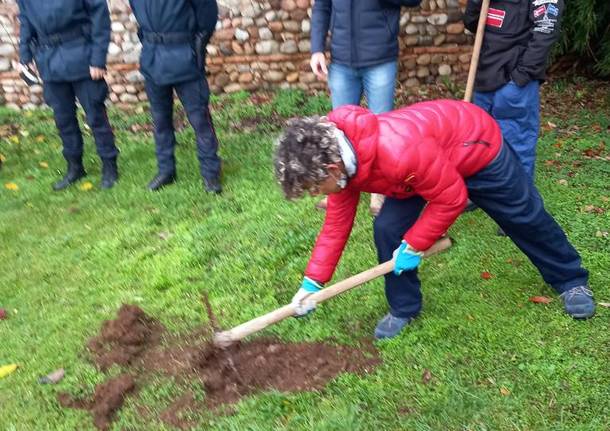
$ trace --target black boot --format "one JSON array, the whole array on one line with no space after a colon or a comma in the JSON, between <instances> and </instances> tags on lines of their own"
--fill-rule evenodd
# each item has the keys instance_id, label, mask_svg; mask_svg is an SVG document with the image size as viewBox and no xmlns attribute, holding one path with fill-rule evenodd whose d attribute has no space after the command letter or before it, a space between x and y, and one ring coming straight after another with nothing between
<instances>
[{"instance_id":1,"label":"black boot","mask_svg":"<svg viewBox=\"0 0 610 431\"><path fill-rule=\"evenodd\" d=\"M87 175L85 171L82 163L82 159L68 159L67 162L68 163L67 172L62 180L53 184L53 188L56 192L64 189L68 187Z\"/></svg>"},{"instance_id":2,"label":"black boot","mask_svg":"<svg viewBox=\"0 0 610 431\"><path fill-rule=\"evenodd\" d=\"M117 163L117 158L109 158L107 159L103 159L101 187L103 189L109 189L113 187L119 178Z\"/></svg>"},{"instance_id":3,"label":"black boot","mask_svg":"<svg viewBox=\"0 0 610 431\"><path fill-rule=\"evenodd\" d=\"M209 193L220 194L222 191L222 187L219 178L211 178L213 179L204 178L204 185L205 191Z\"/></svg>"},{"instance_id":4,"label":"black boot","mask_svg":"<svg viewBox=\"0 0 610 431\"><path fill-rule=\"evenodd\" d=\"M171 184L175 182L177 178L176 174L175 173L164 174L158 173L148 185L148 189L152 191L158 190L167 185Z\"/></svg>"}]
</instances>

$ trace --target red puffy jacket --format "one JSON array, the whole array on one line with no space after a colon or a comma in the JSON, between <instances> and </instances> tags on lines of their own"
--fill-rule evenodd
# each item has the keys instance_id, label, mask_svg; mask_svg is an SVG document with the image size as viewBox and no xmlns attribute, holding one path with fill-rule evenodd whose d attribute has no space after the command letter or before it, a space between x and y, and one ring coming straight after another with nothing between
<instances>
[{"instance_id":1,"label":"red puffy jacket","mask_svg":"<svg viewBox=\"0 0 610 431\"><path fill-rule=\"evenodd\" d=\"M404 239L416 250L426 250L448 229L464 209L468 195L464 180L487 166L498 153L502 142L501 130L493 118L483 110L470 103L451 100L440 100L415 104L405 108L377 115L361 107L345 106L331 112L327 118L343 131L355 150L357 162L357 173L349 179L347 187L339 193L329 195L325 221L312 253L305 275L323 284L331 279L352 228L361 192L376 193L399 199L420 195L428 202L418 220L404 235Z\"/></svg>"}]
</instances>

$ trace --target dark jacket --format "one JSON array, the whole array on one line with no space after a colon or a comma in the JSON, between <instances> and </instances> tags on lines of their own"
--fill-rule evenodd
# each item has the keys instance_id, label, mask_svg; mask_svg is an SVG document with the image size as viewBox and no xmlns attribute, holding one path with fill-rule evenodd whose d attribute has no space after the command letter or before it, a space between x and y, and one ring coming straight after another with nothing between
<instances>
[{"instance_id":1,"label":"dark jacket","mask_svg":"<svg viewBox=\"0 0 610 431\"><path fill-rule=\"evenodd\" d=\"M419 5L421 0L314 0L311 23L311 53L325 52L325 44L329 29L331 33L331 51L332 61L351 67L365 67L392 61L397 59L399 50L398 40L400 12L400 4L404 5L415 6Z\"/></svg>"},{"instance_id":2,"label":"dark jacket","mask_svg":"<svg viewBox=\"0 0 610 431\"><path fill-rule=\"evenodd\" d=\"M30 0L18 0L20 27L20 61L25 64L35 59L40 75L44 81L57 82L76 81L90 78L89 66L105 68L107 54L111 31L109 12L106 0L66 0L52 1Z\"/></svg>"},{"instance_id":3,"label":"dark jacket","mask_svg":"<svg viewBox=\"0 0 610 431\"><path fill-rule=\"evenodd\" d=\"M533 80L544 80L548 57L553 44L560 37L560 20L564 7L564 0L491 0L475 85L477 91L493 91L512 80L519 86L523 86ZM476 31L482 0L468 0L464 20L465 25L472 33Z\"/></svg>"},{"instance_id":4,"label":"dark jacket","mask_svg":"<svg viewBox=\"0 0 610 431\"><path fill-rule=\"evenodd\" d=\"M130 4L139 26L139 35L143 46L140 63L141 71L146 78L151 80L158 85L169 85L198 79L204 76L204 68L198 68L194 48L195 35L200 32L207 36L206 44L213 33L218 17L218 8L216 0L130 0Z\"/></svg>"}]
</instances>

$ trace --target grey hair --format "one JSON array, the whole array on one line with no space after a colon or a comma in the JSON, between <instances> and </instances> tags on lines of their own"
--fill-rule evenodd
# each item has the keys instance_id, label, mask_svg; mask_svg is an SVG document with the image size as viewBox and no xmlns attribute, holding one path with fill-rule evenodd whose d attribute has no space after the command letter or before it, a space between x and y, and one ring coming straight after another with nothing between
<instances>
[{"instance_id":1,"label":"grey hair","mask_svg":"<svg viewBox=\"0 0 610 431\"><path fill-rule=\"evenodd\" d=\"M320 116L313 116L289 120L285 129L276 143L276 148L274 160L275 175L282 188L284 195L289 199L294 199L302 197L308 187L319 184L328 177L326 166L341 161L340 149L338 141L335 135L335 124L325 121Z\"/></svg>"}]
</instances>

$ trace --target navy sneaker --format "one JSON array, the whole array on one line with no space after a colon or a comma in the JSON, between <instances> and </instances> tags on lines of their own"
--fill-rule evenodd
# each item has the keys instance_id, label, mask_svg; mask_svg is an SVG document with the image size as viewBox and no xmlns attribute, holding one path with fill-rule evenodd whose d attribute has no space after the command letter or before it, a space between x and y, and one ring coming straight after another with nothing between
<instances>
[{"instance_id":1,"label":"navy sneaker","mask_svg":"<svg viewBox=\"0 0 610 431\"><path fill-rule=\"evenodd\" d=\"M592 291L586 285L575 287L561 294L560 297L563 301L565 310L567 314L576 319L586 319L592 317L595 313L595 304Z\"/></svg>"},{"instance_id":2,"label":"navy sneaker","mask_svg":"<svg viewBox=\"0 0 610 431\"><path fill-rule=\"evenodd\" d=\"M392 338L399 334L402 329L406 326L409 325L413 318L402 318L396 317L388 313L379 321L375 330L374 335L376 339Z\"/></svg>"}]
</instances>

